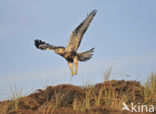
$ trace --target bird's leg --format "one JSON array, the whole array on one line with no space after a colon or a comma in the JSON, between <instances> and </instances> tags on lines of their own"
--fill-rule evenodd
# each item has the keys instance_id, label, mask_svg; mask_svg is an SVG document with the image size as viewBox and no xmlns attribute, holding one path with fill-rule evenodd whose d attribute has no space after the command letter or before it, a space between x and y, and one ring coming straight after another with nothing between
<instances>
[{"instance_id":1,"label":"bird's leg","mask_svg":"<svg viewBox=\"0 0 156 114\"><path fill-rule=\"evenodd\" d=\"M68 64L72 74L73 77L74 74L73 70L73 66L72 62L68 62Z\"/></svg>"},{"instance_id":2,"label":"bird's leg","mask_svg":"<svg viewBox=\"0 0 156 114\"><path fill-rule=\"evenodd\" d=\"M78 58L76 57L74 57L74 61L75 69L75 74L77 74L78 64Z\"/></svg>"}]
</instances>

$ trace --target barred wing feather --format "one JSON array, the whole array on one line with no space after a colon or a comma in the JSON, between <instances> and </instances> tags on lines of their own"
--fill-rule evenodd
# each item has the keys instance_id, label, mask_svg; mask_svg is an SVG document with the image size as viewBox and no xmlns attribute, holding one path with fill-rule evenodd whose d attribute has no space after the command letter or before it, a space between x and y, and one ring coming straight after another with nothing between
<instances>
[{"instance_id":1,"label":"barred wing feather","mask_svg":"<svg viewBox=\"0 0 156 114\"><path fill-rule=\"evenodd\" d=\"M91 22L93 18L96 14L97 11L95 10L93 10L81 24L73 31L70 37L70 40L65 50L67 52L76 52L81 42L83 36L89 26L89 25Z\"/></svg>"}]
</instances>

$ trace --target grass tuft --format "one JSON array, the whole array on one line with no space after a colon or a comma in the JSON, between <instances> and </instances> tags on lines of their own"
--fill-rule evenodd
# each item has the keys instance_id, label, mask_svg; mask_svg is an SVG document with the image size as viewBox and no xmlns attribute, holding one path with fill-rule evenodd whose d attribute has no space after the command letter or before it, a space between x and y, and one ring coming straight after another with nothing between
<instances>
[{"instance_id":1,"label":"grass tuft","mask_svg":"<svg viewBox=\"0 0 156 114\"><path fill-rule=\"evenodd\" d=\"M100 83L93 86L94 85L87 85L84 87L78 87L70 85L66 85L66 84L55 86L56 87L50 86L45 89L46 90L41 90L38 92L30 95L24 100L22 96L23 88L18 91L16 85L12 86L11 87L11 100L0 102L0 114L5 114L11 111L17 111L18 109L23 110L21 109L26 107L28 108L24 110L31 109L28 111L36 111L37 113L48 114L59 113L59 109L63 111L60 113L76 113L74 112L82 113L80 112L87 113L95 113L99 111L103 113L109 111L116 110L121 112L123 105L122 103L124 102L129 106L133 101L134 105L139 103L143 105L152 105L156 106L156 73L152 72L150 74L147 79L143 87L140 82L134 81L128 81L122 80L118 81L114 80L110 80L112 69L113 68L109 68L104 74L104 78L103 83ZM28 105L34 105L32 106L36 108L30 108L32 107Z\"/></svg>"}]
</instances>

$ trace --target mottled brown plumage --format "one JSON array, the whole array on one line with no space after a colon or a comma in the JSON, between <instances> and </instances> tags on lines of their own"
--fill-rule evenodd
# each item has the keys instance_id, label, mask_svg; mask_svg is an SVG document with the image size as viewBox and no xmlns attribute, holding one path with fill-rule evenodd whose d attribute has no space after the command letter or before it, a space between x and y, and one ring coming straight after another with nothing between
<instances>
[{"instance_id":1,"label":"mottled brown plumage","mask_svg":"<svg viewBox=\"0 0 156 114\"><path fill-rule=\"evenodd\" d=\"M91 49L85 52L79 53L77 53L77 50L80 45L82 39L84 34L89 26L89 25L91 22L94 16L95 16L97 11L95 10L93 10L81 24L73 31L70 37L70 39L68 45L66 47L58 46L54 46L37 39L36 41L35 39L35 46L40 49L43 50L52 50L56 53L65 58L68 62L72 75L77 74L78 62L79 61L84 61L84 62L88 60L92 57L94 50L94 48ZM73 67L73 62L75 66L75 72L74 74Z\"/></svg>"}]
</instances>

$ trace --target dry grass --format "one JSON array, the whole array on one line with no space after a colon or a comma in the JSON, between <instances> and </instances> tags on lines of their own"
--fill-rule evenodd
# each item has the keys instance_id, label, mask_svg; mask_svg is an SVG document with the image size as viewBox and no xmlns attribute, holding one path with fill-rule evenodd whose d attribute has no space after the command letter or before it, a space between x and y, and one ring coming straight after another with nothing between
<instances>
[{"instance_id":1,"label":"dry grass","mask_svg":"<svg viewBox=\"0 0 156 114\"><path fill-rule=\"evenodd\" d=\"M122 103L125 102L129 105L131 102L138 103L138 102L144 104L144 105L148 105L148 104L156 106L156 73L152 72L148 78L144 87L142 87L140 83L137 84L136 87L132 85L130 88L126 88L126 90L123 88L117 88L115 87L116 83L116 81L108 81L110 80L111 72L112 69L111 68L107 70L104 75L104 83L102 84L101 85L99 89L97 90L92 86L86 86L85 93L86 91L86 96L83 103L77 103L80 102L76 99L74 99L73 108L73 110L79 110L84 111L88 109L91 109L96 107L101 106L109 107L115 109L120 109L123 107ZM142 99L143 97L143 100L139 100ZM140 98L140 99L137 98L141 97ZM109 85L108 87L106 86ZM80 104L82 105L77 105Z\"/></svg>"},{"instance_id":2,"label":"dry grass","mask_svg":"<svg viewBox=\"0 0 156 114\"><path fill-rule=\"evenodd\" d=\"M8 103L4 102L0 104L0 114L6 114L7 112L8 107Z\"/></svg>"},{"instance_id":3,"label":"dry grass","mask_svg":"<svg viewBox=\"0 0 156 114\"><path fill-rule=\"evenodd\" d=\"M17 110L19 105L20 100L22 97L23 88L20 89L20 91L18 91L16 86L14 83L14 86L11 86L11 90L12 96L11 94L12 104L12 108L13 110Z\"/></svg>"},{"instance_id":4,"label":"dry grass","mask_svg":"<svg viewBox=\"0 0 156 114\"><path fill-rule=\"evenodd\" d=\"M54 93L53 98L51 98L50 102L48 104L47 103L43 109L42 113L45 114L49 114L50 112L50 114L54 113L54 111L58 110L60 107L62 101L65 94L62 95L61 92L61 88L62 90L61 86L58 90L54 89Z\"/></svg>"},{"instance_id":5,"label":"dry grass","mask_svg":"<svg viewBox=\"0 0 156 114\"><path fill-rule=\"evenodd\" d=\"M84 88L70 85L59 85L54 87L50 86L48 87L44 90L40 90L37 92L25 97L22 97L22 95L23 87L18 93L16 86L11 87L12 96L12 100L3 102L0 102L0 114L4 114L8 113L12 111L16 111L16 113L15 114L20 110L25 110L25 113L28 113L27 110L30 113L43 114L63 113L67 114L74 113L106 113L114 111L121 112L122 104L124 101L129 106L131 102L138 103L138 102L145 105L152 105L156 106L156 73L152 72L148 77L146 81L145 85L142 86L139 82L133 81L129 81L119 80L121 81L110 80L111 74L111 68L105 72L104 77L104 81L105 82L94 85L86 85Z\"/></svg>"},{"instance_id":6,"label":"dry grass","mask_svg":"<svg viewBox=\"0 0 156 114\"><path fill-rule=\"evenodd\" d=\"M145 84L144 95L144 102L147 104L152 104L156 106L156 73L152 72L151 73L148 77Z\"/></svg>"},{"instance_id":7,"label":"dry grass","mask_svg":"<svg viewBox=\"0 0 156 114\"><path fill-rule=\"evenodd\" d=\"M11 100L10 100L0 103L0 114L5 114L9 112L11 110L17 110L19 108L19 104L22 97L23 88L20 89L20 91L18 91L16 86L14 83L14 85L10 87L11 93L11 97L10 95Z\"/></svg>"}]
</instances>

